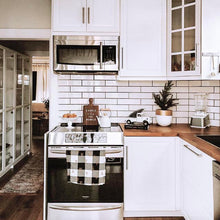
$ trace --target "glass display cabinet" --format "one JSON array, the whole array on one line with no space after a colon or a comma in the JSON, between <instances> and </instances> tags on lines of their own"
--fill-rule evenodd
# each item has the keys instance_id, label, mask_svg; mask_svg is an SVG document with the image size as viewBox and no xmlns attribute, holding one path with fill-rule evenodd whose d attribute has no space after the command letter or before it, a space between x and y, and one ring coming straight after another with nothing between
<instances>
[{"instance_id":1,"label":"glass display cabinet","mask_svg":"<svg viewBox=\"0 0 220 220\"><path fill-rule=\"evenodd\" d=\"M24 127L24 145L23 143L24 148L24 152L28 151L30 147L30 128L31 130L30 123L30 106L25 106L27 107L24 107L23 115L24 121L23 123Z\"/></svg>"},{"instance_id":2,"label":"glass display cabinet","mask_svg":"<svg viewBox=\"0 0 220 220\"><path fill-rule=\"evenodd\" d=\"M168 3L168 66L168 74L175 76L200 75L200 54L199 50L200 38L200 25L199 21L198 16L199 11L198 0L169 0Z\"/></svg>"},{"instance_id":3,"label":"glass display cabinet","mask_svg":"<svg viewBox=\"0 0 220 220\"><path fill-rule=\"evenodd\" d=\"M31 62L30 58L17 52L4 47L0 45L0 177L2 176L12 168L30 152L31 130L30 124L31 114L30 110L31 98L31 73L30 75L31 67Z\"/></svg>"}]
</instances>

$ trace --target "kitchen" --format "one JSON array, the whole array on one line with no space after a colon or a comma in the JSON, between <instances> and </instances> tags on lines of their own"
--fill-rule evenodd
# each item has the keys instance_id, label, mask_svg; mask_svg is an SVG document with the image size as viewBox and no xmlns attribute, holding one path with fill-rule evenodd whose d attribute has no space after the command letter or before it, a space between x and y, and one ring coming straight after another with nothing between
<instances>
[{"instance_id":1,"label":"kitchen","mask_svg":"<svg viewBox=\"0 0 220 220\"><path fill-rule=\"evenodd\" d=\"M218 25L218 1L192 1L137 1L88 1L52 1L52 27L47 25L40 28L39 24L32 27L21 27L21 31L2 28L1 39L50 39L50 113L50 129L65 121L62 117L66 113L78 115L75 121L81 123L83 118L83 106L89 104L89 98L94 98L94 104L99 106L99 109L111 109L111 123L123 123L133 111L143 108L146 116L152 118L153 122L148 131L136 130L135 134L128 130L124 131L124 169L127 161L136 161L137 165L145 168L144 172L151 168L154 175L150 172L136 177L139 182L145 182L137 187L137 182L133 180L131 170L136 173L138 168L128 162L128 169L124 170L124 217L181 216L190 219L213 219L212 188L212 160L218 160L219 151L198 139L191 141L189 133L200 133L219 134L220 100L219 84L218 41L220 35L216 29ZM119 37L118 60L119 71L117 75L111 74L106 75L103 67L109 65L103 62L102 74L90 74L90 71L82 71L77 74L60 71L58 75L53 63L53 54L54 36L80 36ZM155 112L157 108L152 97L152 92L157 93L162 90L167 80L173 80L172 94L178 99L179 105L172 107L173 117L171 127L162 127L156 126L156 117ZM207 112L210 119L211 127L203 130L194 128L190 129L189 123L191 118L195 113L195 94L208 92L207 100L208 104ZM207 185L201 186L198 190L192 191L195 184L187 181L198 176L198 166L192 156L185 150L184 145L190 146L189 148L203 157L206 172L201 174L201 182L208 177ZM146 146L141 143L150 143L149 151L153 157L141 159L144 151L148 154ZM191 53L195 55L195 63L194 68L185 64L190 62ZM194 206L201 200L209 201L208 205ZM208 195L199 196L206 190ZM39 19L44 24L44 15ZM149 189L143 188L148 183ZM133 147L139 148L138 153ZM148 165L143 162L150 160ZM184 192L183 189L182 180L184 180ZM166 158L162 157L166 151ZM163 166L159 165L160 159ZM183 172L181 165L185 168ZM207 210L202 208L208 206ZM158 146L156 150L153 146ZM193 185L190 189L189 184Z\"/></svg>"}]
</instances>

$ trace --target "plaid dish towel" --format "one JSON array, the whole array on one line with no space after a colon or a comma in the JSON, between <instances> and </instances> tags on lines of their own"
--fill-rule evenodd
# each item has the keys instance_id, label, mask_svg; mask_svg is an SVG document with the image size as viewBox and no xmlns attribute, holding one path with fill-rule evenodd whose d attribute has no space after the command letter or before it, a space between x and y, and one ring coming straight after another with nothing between
<instances>
[{"instance_id":1,"label":"plaid dish towel","mask_svg":"<svg viewBox=\"0 0 220 220\"><path fill-rule=\"evenodd\" d=\"M105 151L103 150L95 151L97 150L67 150L66 153L67 170L67 174L68 182L85 185L101 185L105 184Z\"/></svg>"}]
</instances>

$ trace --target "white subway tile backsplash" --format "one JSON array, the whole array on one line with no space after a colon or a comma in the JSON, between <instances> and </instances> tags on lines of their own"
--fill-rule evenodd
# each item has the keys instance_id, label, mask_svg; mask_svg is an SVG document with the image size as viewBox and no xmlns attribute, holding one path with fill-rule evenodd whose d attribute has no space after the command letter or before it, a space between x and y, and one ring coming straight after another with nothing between
<instances>
[{"instance_id":1,"label":"white subway tile backsplash","mask_svg":"<svg viewBox=\"0 0 220 220\"><path fill-rule=\"evenodd\" d=\"M116 80L116 75L95 75L95 79L98 80Z\"/></svg>"},{"instance_id":2,"label":"white subway tile backsplash","mask_svg":"<svg viewBox=\"0 0 220 220\"><path fill-rule=\"evenodd\" d=\"M58 83L59 86L69 86L67 85L72 86L70 85L75 86L81 86L81 80L73 80L75 81L71 80L59 80Z\"/></svg>"},{"instance_id":3,"label":"white subway tile backsplash","mask_svg":"<svg viewBox=\"0 0 220 220\"><path fill-rule=\"evenodd\" d=\"M192 93L213 93L214 92L214 88L212 87L189 87L189 92Z\"/></svg>"},{"instance_id":4,"label":"white subway tile backsplash","mask_svg":"<svg viewBox=\"0 0 220 220\"><path fill-rule=\"evenodd\" d=\"M59 110L64 111L69 111L78 110L76 111L82 110L82 106L79 104L75 105L59 105Z\"/></svg>"},{"instance_id":5,"label":"white subway tile backsplash","mask_svg":"<svg viewBox=\"0 0 220 220\"><path fill-rule=\"evenodd\" d=\"M152 93L159 93L163 88L166 81L116 81L116 76L112 75L58 75L58 102L59 114L69 112L76 113L79 117L78 121L82 121L82 114L83 105L88 104L88 98L94 98L94 103L100 106L99 108L111 108L111 122L124 122L130 113L138 109L144 108L148 116L153 118L154 123L155 121L155 110L159 108L154 102L152 95ZM179 104L175 107L171 108L173 111L173 123L188 123L191 116L195 114L194 96L198 93L208 93L208 112L210 116L212 125L220 124L220 81L202 81L173 81L174 85L171 91L174 97L178 98Z\"/></svg>"},{"instance_id":6,"label":"white subway tile backsplash","mask_svg":"<svg viewBox=\"0 0 220 220\"><path fill-rule=\"evenodd\" d=\"M118 99L118 104L140 104L140 99Z\"/></svg>"},{"instance_id":7,"label":"white subway tile backsplash","mask_svg":"<svg viewBox=\"0 0 220 220\"><path fill-rule=\"evenodd\" d=\"M71 104L70 101L70 99L58 99L58 104Z\"/></svg>"},{"instance_id":8,"label":"white subway tile backsplash","mask_svg":"<svg viewBox=\"0 0 220 220\"><path fill-rule=\"evenodd\" d=\"M59 93L58 96L58 98L81 98L82 96L82 94L80 93L76 93L64 92L66 93L62 92L64 93Z\"/></svg>"},{"instance_id":9,"label":"white subway tile backsplash","mask_svg":"<svg viewBox=\"0 0 220 220\"><path fill-rule=\"evenodd\" d=\"M104 86L105 85L105 81L95 81L87 80L89 81L85 80L87 81L83 80L83 82L82 80L83 86Z\"/></svg>"},{"instance_id":10,"label":"white subway tile backsplash","mask_svg":"<svg viewBox=\"0 0 220 220\"><path fill-rule=\"evenodd\" d=\"M77 104L82 105L89 104L89 103L88 99L71 99L71 104Z\"/></svg>"},{"instance_id":11,"label":"white subway tile backsplash","mask_svg":"<svg viewBox=\"0 0 220 220\"><path fill-rule=\"evenodd\" d=\"M61 79L66 80L71 79L71 75L58 75L58 80L63 80Z\"/></svg>"},{"instance_id":12,"label":"white subway tile backsplash","mask_svg":"<svg viewBox=\"0 0 220 220\"><path fill-rule=\"evenodd\" d=\"M106 87L102 86L104 87L95 87L95 92L117 92L117 87Z\"/></svg>"},{"instance_id":13,"label":"white subway tile backsplash","mask_svg":"<svg viewBox=\"0 0 220 220\"><path fill-rule=\"evenodd\" d=\"M104 104L117 104L117 99L95 99L95 104L99 104L97 105Z\"/></svg>"},{"instance_id":14,"label":"white subway tile backsplash","mask_svg":"<svg viewBox=\"0 0 220 220\"><path fill-rule=\"evenodd\" d=\"M164 88L162 87L141 87L141 92L146 92L150 93L154 92L155 93L159 93L159 91L160 91Z\"/></svg>"},{"instance_id":15,"label":"white subway tile backsplash","mask_svg":"<svg viewBox=\"0 0 220 220\"><path fill-rule=\"evenodd\" d=\"M92 75L71 75L71 79L74 80L93 80L94 78L94 76Z\"/></svg>"},{"instance_id":16,"label":"white subway tile backsplash","mask_svg":"<svg viewBox=\"0 0 220 220\"><path fill-rule=\"evenodd\" d=\"M128 105L106 105L106 108L110 108L112 110L118 110L116 111L123 110L128 110Z\"/></svg>"},{"instance_id":17,"label":"white subway tile backsplash","mask_svg":"<svg viewBox=\"0 0 220 220\"><path fill-rule=\"evenodd\" d=\"M61 92L70 92L71 91L71 87L69 86L58 86L58 91Z\"/></svg>"},{"instance_id":18,"label":"white subway tile backsplash","mask_svg":"<svg viewBox=\"0 0 220 220\"><path fill-rule=\"evenodd\" d=\"M136 92L140 92L141 88L140 90L140 87L118 87L118 92L131 92L129 93Z\"/></svg>"},{"instance_id":19,"label":"white subway tile backsplash","mask_svg":"<svg viewBox=\"0 0 220 220\"><path fill-rule=\"evenodd\" d=\"M106 93L106 98L128 98L128 94L130 93Z\"/></svg>"},{"instance_id":20,"label":"white subway tile backsplash","mask_svg":"<svg viewBox=\"0 0 220 220\"><path fill-rule=\"evenodd\" d=\"M71 90L71 92L93 92L93 87L84 87L86 86L82 87L84 86L78 87L79 86L73 87L72 85Z\"/></svg>"},{"instance_id":21,"label":"white subway tile backsplash","mask_svg":"<svg viewBox=\"0 0 220 220\"><path fill-rule=\"evenodd\" d=\"M189 87L200 86L202 85L202 82L200 81L189 81Z\"/></svg>"},{"instance_id":22,"label":"white subway tile backsplash","mask_svg":"<svg viewBox=\"0 0 220 220\"><path fill-rule=\"evenodd\" d=\"M152 87L152 81L130 81L129 84L129 86L148 86Z\"/></svg>"},{"instance_id":23,"label":"white subway tile backsplash","mask_svg":"<svg viewBox=\"0 0 220 220\"><path fill-rule=\"evenodd\" d=\"M202 81L202 85L203 87L206 86L204 87L209 86L207 87L219 86L219 81L213 81L209 80L211 81Z\"/></svg>"},{"instance_id":24,"label":"white subway tile backsplash","mask_svg":"<svg viewBox=\"0 0 220 220\"><path fill-rule=\"evenodd\" d=\"M176 82L177 87L180 86L181 87L185 86L189 86L189 81L177 81L177 84Z\"/></svg>"},{"instance_id":25,"label":"white subway tile backsplash","mask_svg":"<svg viewBox=\"0 0 220 220\"><path fill-rule=\"evenodd\" d=\"M85 92L84 94L83 92L83 98L89 98L87 99L92 98L105 98L105 93L89 93Z\"/></svg>"},{"instance_id":26,"label":"white subway tile backsplash","mask_svg":"<svg viewBox=\"0 0 220 220\"><path fill-rule=\"evenodd\" d=\"M147 99L148 98L152 99L152 93L129 93L129 98L143 98Z\"/></svg>"}]
</instances>

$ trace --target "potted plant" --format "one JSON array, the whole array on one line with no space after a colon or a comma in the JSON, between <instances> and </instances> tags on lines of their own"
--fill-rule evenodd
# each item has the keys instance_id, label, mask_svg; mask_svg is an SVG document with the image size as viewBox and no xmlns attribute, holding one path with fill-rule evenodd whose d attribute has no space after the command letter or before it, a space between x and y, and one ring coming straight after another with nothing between
<instances>
[{"instance_id":1,"label":"potted plant","mask_svg":"<svg viewBox=\"0 0 220 220\"><path fill-rule=\"evenodd\" d=\"M157 94L153 93L154 103L158 105L161 108L156 110L156 117L157 123L161 126L168 126L171 124L172 120L172 110L169 110L169 107L170 108L177 105L179 103L175 102L179 99L173 98L173 94L170 91L173 85L172 81L167 81L169 82L165 83L164 88Z\"/></svg>"}]
</instances>

